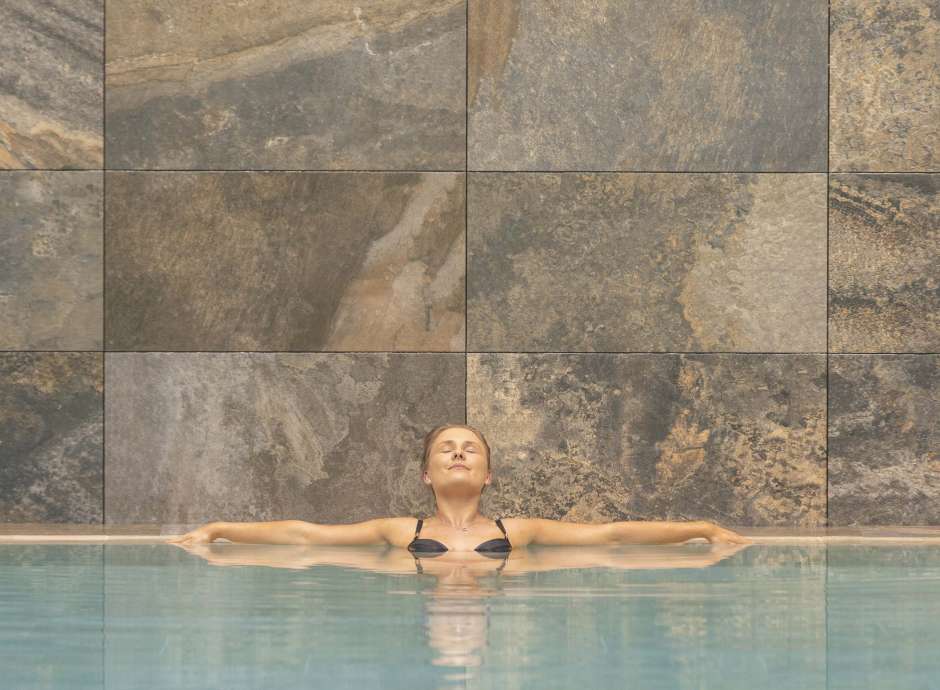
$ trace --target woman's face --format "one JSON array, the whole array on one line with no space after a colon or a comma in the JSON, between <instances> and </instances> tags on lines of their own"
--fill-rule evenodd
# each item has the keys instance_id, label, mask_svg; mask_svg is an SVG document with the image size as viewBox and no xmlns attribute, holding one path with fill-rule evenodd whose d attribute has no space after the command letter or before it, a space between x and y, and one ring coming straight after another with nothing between
<instances>
[{"instance_id":1,"label":"woman's face","mask_svg":"<svg viewBox=\"0 0 940 690\"><path fill-rule=\"evenodd\" d=\"M457 427L444 430L435 438L431 447L427 468L423 480L434 487L437 492L446 487L456 488L465 487L478 494L484 485L491 483L491 476L487 469L486 449L473 431Z\"/></svg>"}]
</instances>

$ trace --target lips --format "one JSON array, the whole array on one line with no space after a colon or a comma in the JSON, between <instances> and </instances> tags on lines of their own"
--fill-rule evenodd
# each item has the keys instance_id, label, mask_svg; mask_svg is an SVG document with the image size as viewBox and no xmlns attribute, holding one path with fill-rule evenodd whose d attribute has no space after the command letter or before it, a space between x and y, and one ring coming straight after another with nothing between
<instances>
[{"instance_id":1,"label":"lips","mask_svg":"<svg viewBox=\"0 0 940 690\"><path fill-rule=\"evenodd\" d=\"M449 469L464 469L469 471L469 467L465 465L461 464L457 463L459 464L452 465Z\"/></svg>"}]
</instances>

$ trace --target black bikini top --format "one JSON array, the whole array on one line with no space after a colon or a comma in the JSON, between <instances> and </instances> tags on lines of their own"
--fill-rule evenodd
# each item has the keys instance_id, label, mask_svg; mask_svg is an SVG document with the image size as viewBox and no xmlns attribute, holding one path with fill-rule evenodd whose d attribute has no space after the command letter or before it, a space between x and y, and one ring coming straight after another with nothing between
<instances>
[{"instance_id":1,"label":"black bikini top","mask_svg":"<svg viewBox=\"0 0 940 690\"><path fill-rule=\"evenodd\" d=\"M446 546L437 540L429 539L420 539L419 535L423 524L423 519L418 519L414 538L406 547L413 553L419 553L427 555L439 555L449 550ZM501 519L497 518L495 521L497 526L505 537L488 540L474 549L484 555L497 554L504 554L510 552L512 547L505 529L502 524Z\"/></svg>"}]
</instances>

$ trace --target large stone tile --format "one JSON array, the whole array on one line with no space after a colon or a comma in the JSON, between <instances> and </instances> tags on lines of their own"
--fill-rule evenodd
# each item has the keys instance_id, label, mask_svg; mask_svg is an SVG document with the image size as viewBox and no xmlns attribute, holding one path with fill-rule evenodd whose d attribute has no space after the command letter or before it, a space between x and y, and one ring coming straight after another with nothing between
<instances>
[{"instance_id":1,"label":"large stone tile","mask_svg":"<svg viewBox=\"0 0 940 690\"><path fill-rule=\"evenodd\" d=\"M102 353L0 353L0 522L39 522L96 523L102 521L102 458L103 388Z\"/></svg>"},{"instance_id":2,"label":"large stone tile","mask_svg":"<svg viewBox=\"0 0 940 690\"><path fill-rule=\"evenodd\" d=\"M0 172L0 349L75 350L100 350L102 346L103 299L102 294L102 172L48 172Z\"/></svg>"},{"instance_id":3,"label":"large stone tile","mask_svg":"<svg viewBox=\"0 0 940 690\"><path fill-rule=\"evenodd\" d=\"M465 166L465 80L466 9L464 0L317 0L243 0L237 3L206 3L183 0L109 0L107 43L107 164L109 168L262 169L384 169L457 170Z\"/></svg>"},{"instance_id":4,"label":"large stone tile","mask_svg":"<svg viewBox=\"0 0 940 690\"><path fill-rule=\"evenodd\" d=\"M6 0L0 4L0 25L4 37L0 41L0 169L67 169L102 168L103 94L102 76L104 0Z\"/></svg>"},{"instance_id":5,"label":"large stone tile","mask_svg":"<svg viewBox=\"0 0 940 690\"><path fill-rule=\"evenodd\" d=\"M451 173L271 173L107 172L106 343L110 350L407 350L462 351L464 347L465 248L463 175Z\"/></svg>"},{"instance_id":6,"label":"large stone tile","mask_svg":"<svg viewBox=\"0 0 940 690\"><path fill-rule=\"evenodd\" d=\"M826 170L827 4L825 0L779 2L675 0L654 3L643 0L574 0L546 2L542 0L469 0L469 164L471 169L508 170L822 171Z\"/></svg>"},{"instance_id":7,"label":"large stone tile","mask_svg":"<svg viewBox=\"0 0 940 690\"><path fill-rule=\"evenodd\" d=\"M830 184L830 293L830 350L834 352L940 352L940 175L920 174L843 174L831 176Z\"/></svg>"},{"instance_id":8,"label":"large stone tile","mask_svg":"<svg viewBox=\"0 0 940 690\"><path fill-rule=\"evenodd\" d=\"M833 171L940 171L940 122L937 105L940 100L940 9L935 0L831 0L830 115L830 164Z\"/></svg>"},{"instance_id":9,"label":"large stone tile","mask_svg":"<svg viewBox=\"0 0 940 690\"><path fill-rule=\"evenodd\" d=\"M465 356L458 354L409 354L107 353L106 442L106 523L194 523L212 520L265 520L294 518L330 523L345 523L387 515L417 515L432 509L433 497L419 478L423 435L437 424L463 421L465 409Z\"/></svg>"},{"instance_id":10,"label":"large stone tile","mask_svg":"<svg viewBox=\"0 0 940 690\"><path fill-rule=\"evenodd\" d=\"M940 429L937 424L940 414L940 355L832 355L830 359L829 516L831 525L940 525Z\"/></svg>"},{"instance_id":11,"label":"large stone tile","mask_svg":"<svg viewBox=\"0 0 940 690\"><path fill-rule=\"evenodd\" d=\"M539 517L589 522L613 520L705 519L738 526L818 526L826 523L825 430L826 389L825 355L756 355L594 354L475 354L468 357L468 421L487 433L493 452L494 486L483 495L488 514Z\"/></svg>"},{"instance_id":12,"label":"large stone tile","mask_svg":"<svg viewBox=\"0 0 940 690\"><path fill-rule=\"evenodd\" d=\"M826 180L823 174L602 174L472 173L469 186L469 272L468 295L469 350L481 351L758 351L797 352L826 351Z\"/></svg>"}]
</instances>

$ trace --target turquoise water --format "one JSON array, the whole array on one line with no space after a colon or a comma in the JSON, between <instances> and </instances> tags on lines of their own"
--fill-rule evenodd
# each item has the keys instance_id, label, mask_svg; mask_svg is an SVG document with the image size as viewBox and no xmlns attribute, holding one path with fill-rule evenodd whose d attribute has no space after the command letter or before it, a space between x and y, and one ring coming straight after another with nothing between
<instances>
[{"instance_id":1,"label":"turquoise water","mask_svg":"<svg viewBox=\"0 0 940 690\"><path fill-rule=\"evenodd\" d=\"M469 553L421 559L423 574L417 574L413 557L402 549L215 544L190 551L168 545L17 545L0 545L0 688L530 688L549 689L664 688L940 688L940 547L920 545L753 545L735 550L707 545L540 548L517 549L507 562Z\"/></svg>"}]
</instances>

